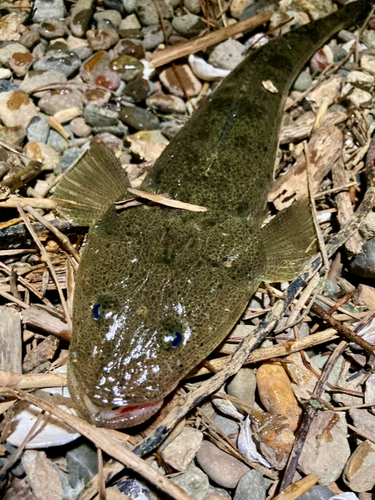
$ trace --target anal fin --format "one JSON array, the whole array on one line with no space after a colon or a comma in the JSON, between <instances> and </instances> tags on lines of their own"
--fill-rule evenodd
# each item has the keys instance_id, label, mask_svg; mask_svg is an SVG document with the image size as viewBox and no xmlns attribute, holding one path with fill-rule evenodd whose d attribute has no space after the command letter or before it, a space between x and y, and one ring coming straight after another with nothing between
<instances>
[{"instance_id":1,"label":"anal fin","mask_svg":"<svg viewBox=\"0 0 375 500\"><path fill-rule=\"evenodd\" d=\"M262 228L261 234L266 254L266 270L262 280L269 282L278 282L291 280L301 271L304 265L312 253L316 252L317 248L315 244L311 245L316 236L312 215L309 206L309 200L305 198L294 203L289 207L281 212L268 224Z\"/></svg>"},{"instance_id":2,"label":"anal fin","mask_svg":"<svg viewBox=\"0 0 375 500\"><path fill-rule=\"evenodd\" d=\"M77 225L88 226L108 209L110 205L126 195L129 184L127 177L119 161L106 146L96 145L85 152L73 167L61 180L52 197L57 203L57 211L65 215Z\"/></svg>"}]
</instances>

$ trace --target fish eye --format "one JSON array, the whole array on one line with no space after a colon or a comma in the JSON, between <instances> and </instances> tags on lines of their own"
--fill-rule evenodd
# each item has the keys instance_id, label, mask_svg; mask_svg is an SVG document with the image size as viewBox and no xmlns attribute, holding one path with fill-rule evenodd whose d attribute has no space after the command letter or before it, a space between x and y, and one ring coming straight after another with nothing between
<instances>
[{"instance_id":1,"label":"fish eye","mask_svg":"<svg viewBox=\"0 0 375 500\"><path fill-rule=\"evenodd\" d=\"M172 341L172 347L174 348L178 347L181 343L183 338L181 333L179 332L174 332L174 339Z\"/></svg>"},{"instance_id":2,"label":"fish eye","mask_svg":"<svg viewBox=\"0 0 375 500\"><path fill-rule=\"evenodd\" d=\"M96 304L92 307L92 311L93 319L96 321L98 321L100 314L100 310L101 304Z\"/></svg>"},{"instance_id":3,"label":"fish eye","mask_svg":"<svg viewBox=\"0 0 375 500\"><path fill-rule=\"evenodd\" d=\"M163 349L168 351L177 348L181 345L183 340L183 336L180 330L181 329L170 329L169 331L163 332L160 336L160 347Z\"/></svg>"}]
</instances>

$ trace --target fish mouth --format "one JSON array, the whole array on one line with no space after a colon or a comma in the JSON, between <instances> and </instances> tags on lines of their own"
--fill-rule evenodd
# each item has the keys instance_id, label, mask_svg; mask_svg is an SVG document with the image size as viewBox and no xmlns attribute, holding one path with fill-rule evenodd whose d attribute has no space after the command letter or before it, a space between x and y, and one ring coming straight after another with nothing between
<instances>
[{"instance_id":1,"label":"fish mouth","mask_svg":"<svg viewBox=\"0 0 375 500\"><path fill-rule=\"evenodd\" d=\"M114 407L106 406L97 406L87 395L83 395L83 401L90 416L89 420L95 425L114 429L121 428L133 427L146 421L160 409L163 403L163 399L135 406L118 406Z\"/></svg>"}]
</instances>

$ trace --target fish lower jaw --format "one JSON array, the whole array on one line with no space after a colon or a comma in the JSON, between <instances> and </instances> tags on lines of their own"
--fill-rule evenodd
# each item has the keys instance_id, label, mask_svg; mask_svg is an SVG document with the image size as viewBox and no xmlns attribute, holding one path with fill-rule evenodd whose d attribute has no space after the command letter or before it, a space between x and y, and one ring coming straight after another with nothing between
<instances>
[{"instance_id":1,"label":"fish lower jaw","mask_svg":"<svg viewBox=\"0 0 375 500\"><path fill-rule=\"evenodd\" d=\"M92 424L102 427L112 428L112 429L133 427L146 421L160 409L163 403L163 399L144 404L143 405L119 407L114 409L109 406L107 408L98 406L85 394L83 398L86 407L90 414L90 420Z\"/></svg>"}]
</instances>

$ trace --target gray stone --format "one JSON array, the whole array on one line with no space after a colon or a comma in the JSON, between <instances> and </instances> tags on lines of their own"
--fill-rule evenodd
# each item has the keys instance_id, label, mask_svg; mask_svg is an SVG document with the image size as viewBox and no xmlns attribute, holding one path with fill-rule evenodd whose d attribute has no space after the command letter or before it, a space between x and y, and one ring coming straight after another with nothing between
<instances>
[{"instance_id":1,"label":"gray stone","mask_svg":"<svg viewBox=\"0 0 375 500\"><path fill-rule=\"evenodd\" d=\"M244 59L245 55L245 48L240 42L230 39L217 45L210 55L208 61L208 62L216 67L225 69L232 70Z\"/></svg>"},{"instance_id":2,"label":"gray stone","mask_svg":"<svg viewBox=\"0 0 375 500\"><path fill-rule=\"evenodd\" d=\"M366 241L371 239L375 237L375 212L370 212L364 220L361 225L359 229L360 234L362 238ZM373 113L371 112L375 111L375 110L370 110L372 115Z\"/></svg>"},{"instance_id":3,"label":"gray stone","mask_svg":"<svg viewBox=\"0 0 375 500\"><path fill-rule=\"evenodd\" d=\"M52 147L57 151L61 153L65 151L68 147L68 143L66 139L61 136L58 132L52 129L51 130L48 139L47 144Z\"/></svg>"},{"instance_id":4,"label":"gray stone","mask_svg":"<svg viewBox=\"0 0 375 500\"><path fill-rule=\"evenodd\" d=\"M229 436L233 434L238 434L239 430L239 426L237 422L231 418L225 417L221 415L216 415L213 421L225 434Z\"/></svg>"},{"instance_id":5,"label":"gray stone","mask_svg":"<svg viewBox=\"0 0 375 500\"><path fill-rule=\"evenodd\" d=\"M308 68L307 70L300 73L293 85L293 89L302 92L306 90L311 87L312 81L312 77Z\"/></svg>"},{"instance_id":6,"label":"gray stone","mask_svg":"<svg viewBox=\"0 0 375 500\"><path fill-rule=\"evenodd\" d=\"M33 50L32 53L34 60L34 64L42 58L45 54L47 46L46 45L44 42L46 42L46 41L42 39L39 44L36 45Z\"/></svg>"},{"instance_id":7,"label":"gray stone","mask_svg":"<svg viewBox=\"0 0 375 500\"><path fill-rule=\"evenodd\" d=\"M136 0L123 0L123 5L126 12L130 14L130 13L134 12L135 8Z\"/></svg>"},{"instance_id":8,"label":"gray stone","mask_svg":"<svg viewBox=\"0 0 375 500\"><path fill-rule=\"evenodd\" d=\"M186 472L176 477L171 477L172 482L173 482L179 486L187 493L195 499L198 500L202 500L204 499L209 488L209 481L207 475L195 465L191 464Z\"/></svg>"},{"instance_id":9,"label":"gray stone","mask_svg":"<svg viewBox=\"0 0 375 500\"><path fill-rule=\"evenodd\" d=\"M66 171L78 158L82 153L82 149L75 147L70 148L65 150L59 163L53 172L57 175Z\"/></svg>"},{"instance_id":10,"label":"gray stone","mask_svg":"<svg viewBox=\"0 0 375 500\"><path fill-rule=\"evenodd\" d=\"M68 451L66 455L66 461L69 474L69 479L70 485L74 488L78 486L82 481L85 483L89 482L98 472L97 459L97 454L86 444L82 444L77 447Z\"/></svg>"},{"instance_id":11,"label":"gray stone","mask_svg":"<svg viewBox=\"0 0 375 500\"><path fill-rule=\"evenodd\" d=\"M375 73L375 55L369 54L363 54L360 59L360 63L361 69L362 69L371 73L371 74Z\"/></svg>"},{"instance_id":12,"label":"gray stone","mask_svg":"<svg viewBox=\"0 0 375 500\"><path fill-rule=\"evenodd\" d=\"M195 456L203 440L203 433L197 429L186 426L180 434L170 443L165 447L161 454L166 463L178 471L184 472Z\"/></svg>"},{"instance_id":13,"label":"gray stone","mask_svg":"<svg viewBox=\"0 0 375 500\"><path fill-rule=\"evenodd\" d=\"M199 14L199 13L201 10L201 8L199 0L184 0L184 5L189 12L193 14Z\"/></svg>"},{"instance_id":14,"label":"gray stone","mask_svg":"<svg viewBox=\"0 0 375 500\"><path fill-rule=\"evenodd\" d=\"M61 73L67 77L69 77L81 66L81 62L78 56L73 52L66 52L68 53L57 54L55 53L51 54L47 54L38 61L33 66L34 70L39 70L56 71Z\"/></svg>"},{"instance_id":15,"label":"gray stone","mask_svg":"<svg viewBox=\"0 0 375 500\"><path fill-rule=\"evenodd\" d=\"M372 87L374 83L375 80L374 76L364 73L361 71L352 70L354 71L350 71L346 79L347 83L351 83L361 88L368 89Z\"/></svg>"},{"instance_id":16,"label":"gray stone","mask_svg":"<svg viewBox=\"0 0 375 500\"><path fill-rule=\"evenodd\" d=\"M34 5L35 12L33 16L33 22L41 22L47 18L55 18L60 19L64 18L64 0L35 0Z\"/></svg>"},{"instance_id":17,"label":"gray stone","mask_svg":"<svg viewBox=\"0 0 375 500\"><path fill-rule=\"evenodd\" d=\"M329 500L333 495L333 491L328 488L324 486L318 484L316 485L315 485L299 497L299 500Z\"/></svg>"},{"instance_id":18,"label":"gray stone","mask_svg":"<svg viewBox=\"0 0 375 500\"><path fill-rule=\"evenodd\" d=\"M57 112L66 109L73 108L77 107L81 109L83 108L83 97L82 93L78 90L74 88L68 87L69 88L55 90L55 91L47 91L39 101L38 105L40 109L44 112L49 115L53 115Z\"/></svg>"},{"instance_id":19,"label":"gray stone","mask_svg":"<svg viewBox=\"0 0 375 500\"><path fill-rule=\"evenodd\" d=\"M210 478L214 482L221 487L231 489L235 488L243 475L249 472L249 468L239 460L216 447L214 444L208 441L203 441L196 457L198 464Z\"/></svg>"},{"instance_id":20,"label":"gray stone","mask_svg":"<svg viewBox=\"0 0 375 500\"><path fill-rule=\"evenodd\" d=\"M94 135L100 134L107 133L123 138L123 137L128 135L129 133L129 128L119 120L116 125L111 126L107 126L93 127L92 131Z\"/></svg>"},{"instance_id":21,"label":"gray stone","mask_svg":"<svg viewBox=\"0 0 375 500\"><path fill-rule=\"evenodd\" d=\"M363 41L365 45L369 48L375 48L375 32L372 30L364 30L363 37Z\"/></svg>"},{"instance_id":22,"label":"gray stone","mask_svg":"<svg viewBox=\"0 0 375 500\"><path fill-rule=\"evenodd\" d=\"M46 18L38 27L39 34L44 38L50 40L63 37L67 33L67 28L64 22L58 19L54 18Z\"/></svg>"},{"instance_id":23,"label":"gray stone","mask_svg":"<svg viewBox=\"0 0 375 500\"><path fill-rule=\"evenodd\" d=\"M3 65L8 65L10 58L16 53L29 53L30 51L23 45L17 42L2 42L0 45L0 64Z\"/></svg>"},{"instance_id":24,"label":"gray stone","mask_svg":"<svg viewBox=\"0 0 375 500\"><path fill-rule=\"evenodd\" d=\"M153 130L159 128L160 124L158 117L145 109L139 107L133 106L124 106L121 110L120 114L120 118L122 122L132 127L137 130Z\"/></svg>"},{"instance_id":25,"label":"gray stone","mask_svg":"<svg viewBox=\"0 0 375 500\"><path fill-rule=\"evenodd\" d=\"M20 85L20 90L26 93L32 92L36 89L43 86L54 83L64 83L68 80L61 72L55 71L29 71ZM38 93L34 94L37 98L44 94Z\"/></svg>"},{"instance_id":26,"label":"gray stone","mask_svg":"<svg viewBox=\"0 0 375 500\"><path fill-rule=\"evenodd\" d=\"M129 498L133 500L149 500L151 496L151 492L146 485L139 481L134 479L127 479L121 480L117 483L118 490Z\"/></svg>"},{"instance_id":27,"label":"gray stone","mask_svg":"<svg viewBox=\"0 0 375 500\"><path fill-rule=\"evenodd\" d=\"M118 11L114 10L107 10L99 12L98 12L94 14L94 18L97 23L104 20L109 20L114 28L118 28L121 22L122 18L121 14Z\"/></svg>"},{"instance_id":28,"label":"gray stone","mask_svg":"<svg viewBox=\"0 0 375 500\"><path fill-rule=\"evenodd\" d=\"M185 102L180 98L176 96L160 93L156 93L146 98L146 103L149 108L163 113L184 113L186 110Z\"/></svg>"},{"instance_id":29,"label":"gray stone","mask_svg":"<svg viewBox=\"0 0 375 500\"><path fill-rule=\"evenodd\" d=\"M47 116L46 118L44 114L40 114L34 117L30 122L27 128L27 136L28 142L34 142L34 141L38 142L47 143L48 138L50 130L48 123Z\"/></svg>"},{"instance_id":30,"label":"gray stone","mask_svg":"<svg viewBox=\"0 0 375 500\"><path fill-rule=\"evenodd\" d=\"M375 416L366 409L352 408L349 411L350 417L352 418L354 426L364 433L372 436L375 435Z\"/></svg>"},{"instance_id":31,"label":"gray stone","mask_svg":"<svg viewBox=\"0 0 375 500\"><path fill-rule=\"evenodd\" d=\"M89 24L92 16L93 10L93 0L79 0L74 6L72 10L71 21L70 28L74 36L82 38L85 34L89 27Z\"/></svg>"},{"instance_id":32,"label":"gray stone","mask_svg":"<svg viewBox=\"0 0 375 500\"><path fill-rule=\"evenodd\" d=\"M347 30L340 30L337 35L338 40L339 40L344 43L349 42L352 40L355 40L356 38L355 34Z\"/></svg>"},{"instance_id":33,"label":"gray stone","mask_svg":"<svg viewBox=\"0 0 375 500\"><path fill-rule=\"evenodd\" d=\"M26 472L28 484L30 485L37 500L62 500L63 496L63 487L57 471L52 463L46 456L45 452L33 450L26 450L22 457L22 462Z\"/></svg>"},{"instance_id":34,"label":"gray stone","mask_svg":"<svg viewBox=\"0 0 375 500\"><path fill-rule=\"evenodd\" d=\"M92 131L91 127L90 126L86 124L85 120L81 117L76 117L78 118L73 119L71 123L70 122L71 129L73 133L76 137L83 138L89 137Z\"/></svg>"},{"instance_id":35,"label":"gray stone","mask_svg":"<svg viewBox=\"0 0 375 500\"><path fill-rule=\"evenodd\" d=\"M256 376L253 370L248 368L242 368L232 379L227 385L227 390L228 394L237 398L243 401L251 406L253 406L255 402L256 380Z\"/></svg>"},{"instance_id":36,"label":"gray stone","mask_svg":"<svg viewBox=\"0 0 375 500\"><path fill-rule=\"evenodd\" d=\"M370 491L375 485L375 444L367 440L359 445L353 453L346 464L343 476L344 483L354 492L363 492Z\"/></svg>"},{"instance_id":37,"label":"gray stone","mask_svg":"<svg viewBox=\"0 0 375 500\"><path fill-rule=\"evenodd\" d=\"M93 50L89 47L81 46L83 47L78 47L72 50L73 54L74 52L78 58L82 61L88 59L93 54Z\"/></svg>"},{"instance_id":38,"label":"gray stone","mask_svg":"<svg viewBox=\"0 0 375 500\"><path fill-rule=\"evenodd\" d=\"M201 31L205 29L206 26L203 22L200 17L194 14L186 14L174 17L172 21L172 25L175 30L182 36L189 38L197 36Z\"/></svg>"},{"instance_id":39,"label":"gray stone","mask_svg":"<svg viewBox=\"0 0 375 500\"><path fill-rule=\"evenodd\" d=\"M332 370L328 378L328 382L333 385L336 385L338 381L345 358L341 355ZM314 366L322 370L327 362L330 356L324 356L320 354L315 355L310 359Z\"/></svg>"},{"instance_id":40,"label":"gray stone","mask_svg":"<svg viewBox=\"0 0 375 500\"><path fill-rule=\"evenodd\" d=\"M258 472L254 470L251 470L241 477L236 488L233 500L264 500L266 497L266 487L263 476Z\"/></svg>"},{"instance_id":41,"label":"gray stone","mask_svg":"<svg viewBox=\"0 0 375 500\"><path fill-rule=\"evenodd\" d=\"M312 473L318 476L320 484L326 486L337 480L340 476L350 455L350 449L347 437L347 427L344 413L337 413L330 411L321 411L314 419L308 433L298 464L298 469L305 475Z\"/></svg>"},{"instance_id":42,"label":"gray stone","mask_svg":"<svg viewBox=\"0 0 375 500\"><path fill-rule=\"evenodd\" d=\"M119 28L120 32L122 30L137 29L137 30L142 28L142 27L135 13L129 15L121 21Z\"/></svg>"},{"instance_id":43,"label":"gray stone","mask_svg":"<svg viewBox=\"0 0 375 500\"><path fill-rule=\"evenodd\" d=\"M157 25L160 24L159 16L155 6L152 0L136 0L135 7L135 11L139 20L143 26ZM173 14L173 9L167 4L162 0L158 0L158 6L160 11L163 18L170 18Z\"/></svg>"},{"instance_id":44,"label":"gray stone","mask_svg":"<svg viewBox=\"0 0 375 500\"><path fill-rule=\"evenodd\" d=\"M347 53L342 47L339 47L334 50L333 61L335 62L339 62L343 60L346 57Z\"/></svg>"},{"instance_id":45,"label":"gray stone","mask_svg":"<svg viewBox=\"0 0 375 500\"><path fill-rule=\"evenodd\" d=\"M142 32L144 37L144 41L143 42L146 50L153 50L159 45L164 42L164 36L163 31L160 25L155 24L142 28ZM172 28L171 24L167 21L165 21L165 25L167 30L167 34L169 37L172 33Z\"/></svg>"},{"instance_id":46,"label":"gray stone","mask_svg":"<svg viewBox=\"0 0 375 500\"><path fill-rule=\"evenodd\" d=\"M116 126L119 118L119 113L107 108L89 104L86 107L84 111L84 117L86 121L90 126L95 127L101 127Z\"/></svg>"},{"instance_id":47,"label":"gray stone","mask_svg":"<svg viewBox=\"0 0 375 500\"><path fill-rule=\"evenodd\" d=\"M357 275L366 278L375 278L375 238L374 238L367 241L363 244L362 253L356 256L352 262L350 266L352 272Z\"/></svg>"}]
</instances>

